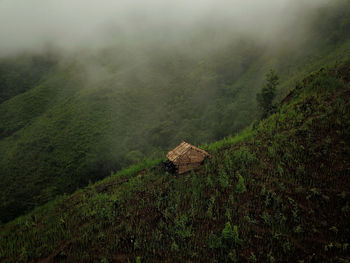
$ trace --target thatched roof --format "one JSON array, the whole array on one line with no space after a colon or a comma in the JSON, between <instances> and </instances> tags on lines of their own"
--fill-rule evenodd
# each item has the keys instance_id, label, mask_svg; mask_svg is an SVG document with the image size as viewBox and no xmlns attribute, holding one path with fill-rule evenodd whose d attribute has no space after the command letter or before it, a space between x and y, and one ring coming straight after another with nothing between
<instances>
[{"instance_id":1,"label":"thatched roof","mask_svg":"<svg viewBox=\"0 0 350 263\"><path fill-rule=\"evenodd\" d=\"M182 143L167 154L166 157L171 161L175 163L178 158L185 155L187 152L191 151L195 151L202 155L203 155L203 157L209 156L209 154L205 151L188 143L184 142L182 142Z\"/></svg>"}]
</instances>

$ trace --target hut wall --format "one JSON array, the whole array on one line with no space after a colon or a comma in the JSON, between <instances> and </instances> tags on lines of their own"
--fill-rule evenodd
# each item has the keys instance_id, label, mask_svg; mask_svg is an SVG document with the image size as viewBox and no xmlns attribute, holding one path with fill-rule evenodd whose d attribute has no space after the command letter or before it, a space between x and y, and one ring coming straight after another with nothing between
<instances>
[{"instance_id":1,"label":"hut wall","mask_svg":"<svg viewBox=\"0 0 350 263\"><path fill-rule=\"evenodd\" d=\"M205 156L199 152L194 150L189 150L185 155L180 158L179 159L177 163L178 167L178 170L179 174L182 174L192 170L198 168L202 162L204 160Z\"/></svg>"},{"instance_id":2,"label":"hut wall","mask_svg":"<svg viewBox=\"0 0 350 263\"><path fill-rule=\"evenodd\" d=\"M201 163L200 162L198 163L194 163L182 164L178 166L178 173L181 174L182 174L195 169L199 167Z\"/></svg>"}]
</instances>

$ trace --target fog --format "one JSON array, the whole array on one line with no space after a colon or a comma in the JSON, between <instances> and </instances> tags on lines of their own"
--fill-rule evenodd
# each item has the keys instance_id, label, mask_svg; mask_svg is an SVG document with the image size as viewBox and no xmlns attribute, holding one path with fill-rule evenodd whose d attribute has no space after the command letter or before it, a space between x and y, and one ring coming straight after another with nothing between
<instances>
[{"instance_id":1,"label":"fog","mask_svg":"<svg viewBox=\"0 0 350 263\"><path fill-rule=\"evenodd\" d=\"M199 0L193 1L181 0L68 0L0 0L0 55L4 56L26 51L40 51L45 48L50 47L66 50L76 50L82 48L103 48L127 39L153 45L177 44L199 32L210 30L217 33L216 37L224 40L241 34L250 35L262 41L268 41L278 39L280 33L286 31L303 30L301 20L307 19L309 11L330 1L331 0L271 0L267 1L257 0Z\"/></svg>"},{"instance_id":2,"label":"fog","mask_svg":"<svg viewBox=\"0 0 350 263\"><path fill-rule=\"evenodd\" d=\"M335 47L347 27L346 23L333 33L346 12L332 22L323 15L335 3L348 0L114 0L0 0L0 116L0 168L0 200L0 221L7 221L59 194L70 192L89 183L146 158L153 159L165 156L162 151L168 151L184 140L196 145L203 145L237 133L258 118L256 96L265 82L265 74L272 68L280 75L279 100L306 72L317 70L329 50L319 51L329 43ZM29 183L25 188L16 186L24 181Z\"/></svg>"}]
</instances>

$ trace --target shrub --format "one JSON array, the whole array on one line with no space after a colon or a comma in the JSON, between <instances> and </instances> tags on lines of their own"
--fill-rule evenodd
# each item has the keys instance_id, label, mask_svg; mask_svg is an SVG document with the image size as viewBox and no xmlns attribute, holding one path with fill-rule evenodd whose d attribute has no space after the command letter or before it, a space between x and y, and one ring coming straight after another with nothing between
<instances>
[{"instance_id":1,"label":"shrub","mask_svg":"<svg viewBox=\"0 0 350 263\"><path fill-rule=\"evenodd\" d=\"M236 192L239 194L241 194L245 192L246 190L245 181L243 177L239 174L238 175L238 182L236 186Z\"/></svg>"},{"instance_id":2,"label":"shrub","mask_svg":"<svg viewBox=\"0 0 350 263\"><path fill-rule=\"evenodd\" d=\"M237 169L240 168L246 168L255 161L256 161L256 159L255 155L251 153L247 147L243 146L237 151L233 154L233 167Z\"/></svg>"},{"instance_id":3,"label":"shrub","mask_svg":"<svg viewBox=\"0 0 350 263\"><path fill-rule=\"evenodd\" d=\"M222 231L222 237L224 244L231 246L232 244L237 245L238 245L242 244L242 240L239 238L238 229L238 228L235 224L232 229L232 227L230 222L227 222L225 225L224 229Z\"/></svg>"}]
</instances>

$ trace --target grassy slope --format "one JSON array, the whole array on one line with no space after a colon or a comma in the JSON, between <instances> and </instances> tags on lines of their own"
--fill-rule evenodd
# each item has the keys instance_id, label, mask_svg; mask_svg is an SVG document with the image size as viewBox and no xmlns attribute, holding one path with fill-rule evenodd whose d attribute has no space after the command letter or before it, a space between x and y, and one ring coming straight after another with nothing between
<instances>
[{"instance_id":1,"label":"grassy slope","mask_svg":"<svg viewBox=\"0 0 350 263\"><path fill-rule=\"evenodd\" d=\"M125 262L140 259L146 262L183 261L240 262L295 262L299 260L306 262L345 262L350 259L350 194L349 190L350 114L350 62L340 66L314 73L302 81L282 102L278 112L236 136L205 146L212 156L199 171L181 176L175 176L164 172L158 162L132 167L72 195L60 198L2 227L0 237L0 262L36 262L106 262Z\"/></svg>"},{"instance_id":2,"label":"grassy slope","mask_svg":"<svg viewBox=\"0 0 350 263\"><path fill-rule=\"evenodd\" d=\"M56 65L48 72L42 72L48 59L43 59L37 70L31 71L13 87L14 80L18 79L16 70L6 72L9 67L7 61L3 66L6 78L5 92L13 90L0 105L0 222L6 222L53 198L58 194L70 193L76 189L140 160L147 156L156 156L184 140L197 144L214 141L241 130L256 118L256 104L255 95L260 88L266 72L271 68L275 68L281 77L280 98L284 96L292 85L303 76L320 67L350 58L350 45L348 28L350 24L348 2L340 0L345 6L340 8L336 3L336 11L326 8L327 22L323 26L325 15L315 17L321 21L316 21L311 30L316 35L310 36L311 42L303 43L298 49L292 44L274 48L261 47L250 41L239 43L193 59L186 53L175 50L159 50L149 53L150 63L144 63L142 54L125 53L112 49L97 55L94 59L99 60L103 71L109 71L102 79L87 81L98 67L86 71L82 65L72 63L61 67ZM23 71L27 72L27 63L25 58Z\"/></svg>"},{"instance_id":3,"label":"grassy slope","mask_svg":"<svg viewBox=\"0 0 350 263\"><path fill-rule=\"evenodd\" d=\"M3 102L29 90L34 87L40 83L42 79L52 71L55 67L57 62L57 58L48 51L45 55L33 55L23 54L10 58L5 58L0 59L0 104Z\"/></svg>"},{"instance_id":4,"label":"grassy slope","mask_svg":"<svg viewBox=\"0 0 350 263\"><path fill-rule=\"evenodd\" d=\"M0 163L2 169L0 173L1 207L2 220L5 221L51 199L56 195L65 192L71 192L91 181L105 177L112 170L116 170L138 160L174 146L183 139L198 144L214 140L237 132L249 124L255 117L255 94L263 81L263 76L271 64L263 58L252 63L247 71L232 85L224 85L222 89L218 88L213 94L212 86L217 87L220 76L210 76L214 70L209 65L213 58L208 58L204 65L192 65L188 66L175 65L170 71L174 75L167 80L167 90L163 88L164 73L149 73L153 78L146 78L146 84L135 81L126 84L128 89L121 89L113 86L86 88L83 79L84 75L77 66L70 66L59 70L49 79L29 91L4 102L0 106L0 112L3 118L0 127L3 137L0 143L1 154ZM325 56L315 61L310 61L304 69L305 74L317 68L320 63L331 64L337 60L339 54L343 54L343 59L350 57L350 42L347 42L332 51L324 50ZM281 71L281 94L286 93L288 83L293 83L301 74ZM184 71L191 72L182 76ZM208 101L209 96L214 100ZM220 58L217 63L222 63Z\"/></svg>"}]
</instances>

